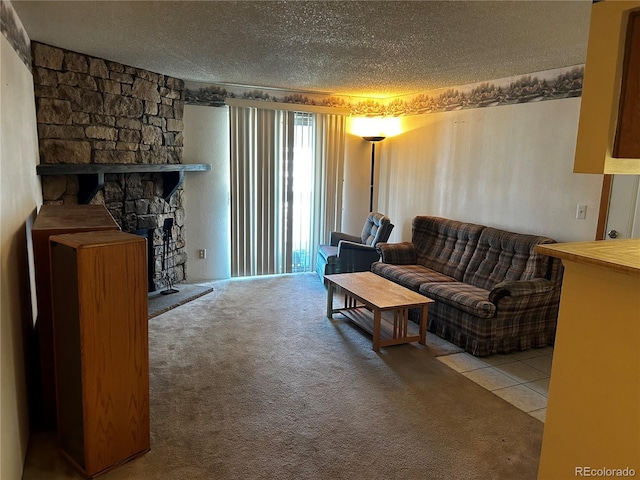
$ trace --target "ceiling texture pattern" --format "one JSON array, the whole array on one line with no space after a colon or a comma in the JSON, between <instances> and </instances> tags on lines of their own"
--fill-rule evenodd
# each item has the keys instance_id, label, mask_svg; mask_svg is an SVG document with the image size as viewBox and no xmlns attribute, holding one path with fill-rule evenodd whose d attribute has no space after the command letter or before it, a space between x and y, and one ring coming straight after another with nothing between
<instances>
[{"instance_id":1,"label":"ceiling texture pattern","mask_svg":"<svg viewBox=\"0 0 640 480\"><path fill-rule=\"evenodd\" d=\"M415 93L581 64L585 61L591 4L589 0L553 1L125 1L11 1L32 40L195 82L282 89L292 91L380 98Z\"/></svg>"}]
</instances>

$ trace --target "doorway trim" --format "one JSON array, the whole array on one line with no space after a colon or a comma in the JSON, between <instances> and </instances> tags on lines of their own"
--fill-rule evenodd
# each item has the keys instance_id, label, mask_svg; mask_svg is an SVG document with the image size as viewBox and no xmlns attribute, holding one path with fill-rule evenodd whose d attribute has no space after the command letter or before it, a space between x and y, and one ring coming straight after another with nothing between
<instances>
[{"instance_id":1,"label":"doorway trim","mask_svg":"<svg viewBox=\"0 0 640 480\"><path fill-rule=\"evenodd\" d=\"M605 238L609 207L609 203L611 194L613 175L609 174L603 175L603 180L599 210L595 239L596 240L604 240Z\"/></svg>"}]
</instances>

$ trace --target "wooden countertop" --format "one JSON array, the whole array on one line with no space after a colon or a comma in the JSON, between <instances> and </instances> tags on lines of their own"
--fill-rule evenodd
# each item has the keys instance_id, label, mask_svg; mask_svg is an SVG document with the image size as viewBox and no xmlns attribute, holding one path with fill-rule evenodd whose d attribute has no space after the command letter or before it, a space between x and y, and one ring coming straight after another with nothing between
<instances>
[{"instance_id":1,"label":"wooden countertop","mask_svg":"<svg viewBox=\"0 0 640 480\"><path fill-rule=\"evenodd\" d=\"M590 264L636 276L640 276L640 239L625 239L620 240L563 243L539 245L535 247L537 252L546 255L585 264Z\"/></svg>"}]
</instances>

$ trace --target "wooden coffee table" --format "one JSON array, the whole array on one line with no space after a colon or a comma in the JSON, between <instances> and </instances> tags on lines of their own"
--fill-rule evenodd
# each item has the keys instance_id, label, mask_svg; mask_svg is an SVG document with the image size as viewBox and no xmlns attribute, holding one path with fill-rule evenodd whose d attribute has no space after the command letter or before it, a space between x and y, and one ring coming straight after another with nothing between
<instances>
[{"instance_id":1,"label":"wooden coffee table","mask_svg":"<svg viewBox=\"0 0 640 480\"><path fill-rule=\"evenodd\" d=\"M373 335L373 350L378 352L380 347L408 343L417 341L424 346L426 341L427 307L433 300L393 282L371 272L350 273L329 275L324 276L327 284L327 319L333 319L333 315L338 312ZM410 308L421 308L421 320L419 329L415 324L409 322L408 316ZM345 296L344 308L333 309L334 294L336 289L341 290Z\"/></svg>"}]
</instances>

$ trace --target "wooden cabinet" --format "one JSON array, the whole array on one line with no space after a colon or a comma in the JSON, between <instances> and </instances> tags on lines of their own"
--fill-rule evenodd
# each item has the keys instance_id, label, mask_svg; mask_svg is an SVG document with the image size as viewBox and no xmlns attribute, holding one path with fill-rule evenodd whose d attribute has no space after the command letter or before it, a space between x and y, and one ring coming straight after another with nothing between
<instances>
[{"instance_id":1,"label":"wooden cabinet","mask_svg":"<svg viewBox=\"0 0 640 480\"><path fill-rule=\"evenodd\" d=\"M640 1L623 1L605 0L593 4L592 8L576 147L573 172L578 173L613 174L640 174L640 111L639 85L640 80L638 50L640 32L638 30L638 13L640 9Z\"/></svg>"},{"instance_id":2,"label":"wooden cabinet","mask_svg":"<svg viewBox=\"0 0 640 480\"><path fill-rule=\"evenodd\" d=\"M50 240L53 305L53 314L59 445L62 452L84 475L90 478L105 472L149 450L150 443L149 414L148 321L146 263L146 239L135 235L116 231L97 231L52 236Z\"/></svg>"},{"instance_id":3,"label":"wooden cabinet","mask_svg":"<svg viewBox=\"0 0 640 480\"><path fill-rule=\"evenodd\" d=\"M55 386L54 379L53 328L52 322L49 241L51 235L89 231L120 230L118 225L105 207L101 205L43 205L40 210L32 227L38 314L35 330L35 334L39 359L33 363L40 367L36 375L40 378L33 380L39 387L39 398L34 400L34 412L32 412L32 422L35 427L50 430L55 428L56 420Z\"/></svg>"}]
</instances>

